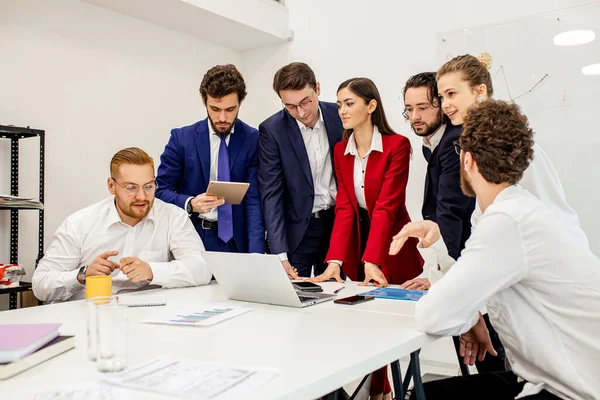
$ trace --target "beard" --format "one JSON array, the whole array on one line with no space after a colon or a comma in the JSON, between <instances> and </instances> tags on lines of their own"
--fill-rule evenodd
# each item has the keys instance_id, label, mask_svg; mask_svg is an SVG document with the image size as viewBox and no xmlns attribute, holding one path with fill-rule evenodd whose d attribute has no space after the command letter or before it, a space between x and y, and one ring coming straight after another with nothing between
<instances>
[{"instance_id":1,"label":"beard","mask_svg":"<svg viewBox=\"0 0 600 400\"><path fill-rule=\"evenodd\" d=\"M141 220L147 216L153 205L154 199L151 200L139 201L132 200L128 202L119 198L118 196L115 196L115 199L117 207L122 213L129 217L137 220ZM133 204L142 204L143 202L147 206L142 210L137 209Z\"/></svg>"},{"instance_id":2,"label":"beard","mask_svg":"<svg viewBox=\"0 0 600 400\"><path fill-rule=\"evenodd\" d=\"M460 158L460 183L462 192L467 196L472 197L476 197L476 194L472 186L469 181L467 174L464 168L463 159L462 155Z\"/></svg>"},{"instance_id":3,"label":"beard","mask_svg":"<svg viewBox=\"0 0 600 400\"><path fill-rule=\"evenodd\" d=\"M442 117L439 113L437 117L433 122L429 123L421 121L425 126L417 130L412 123L411 128L416 135L422 137L426 137L431 135L438 130L442 123Z\"/></svg>"},{"instance_id":4,"label":"beard","mask_svg":"<svg viewBox=\"0 0 600 400\"><path fill-rule=\"evenodd\" d=\"M226 126L220 127L216 126L216 125L209 114L209 121L214 131L218 136L225 137L230 134L231 131L237 120L237 113L234 119L231 123Z\"/></svg>"}]
</instances>

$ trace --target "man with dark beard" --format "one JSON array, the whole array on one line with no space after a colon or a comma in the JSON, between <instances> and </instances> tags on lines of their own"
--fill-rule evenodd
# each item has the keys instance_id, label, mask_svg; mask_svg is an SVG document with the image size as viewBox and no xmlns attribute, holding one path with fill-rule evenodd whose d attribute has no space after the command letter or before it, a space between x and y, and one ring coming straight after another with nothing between
<instances>
[{"instance_id":1,"label":"man with dark beard","mask_svg":"<svg viewBox=\"0 0 600 400\"><path fill-rule=\"evenodd\" d=\"M107 181L107 187L112 196L70 215L58 228L50 245L35 271L32 280L33 292L39 300L52 302L84 298L86 278L93 276L111 275L113 295L122 290L138 289L152 284L170 288L201 285L210 282L211 274L203 258L203 246L185 212L174 206L155 199L154 160L140 148L126 148L115 154L110 163L110 176Z\"/></svg>"},{"instance_id":2,"label":"man with dark beard","mask_svg":"<svg viewBox=\"0 0 600 400\"><path fill-rule=\"evenodd\" d=\"M423 138L423 153L428 163L422 212L424 219L436 222L439 226L450 256L457 260L469 236L471 227L470 218L474 209L475 201L462 193L460 186L460 170L459 156L455 151L452 143L461 135L462 127L447 123L446 118L441 109L437 89L436 77L434 72L425 72L410 77L403 90L405 109L403 114L406 120L410 122L412 130L419 136ZM417 278L404 283L403 288L424 290L429 288L430 283L428 278Z\"/></svg>"},{"instance_id":3,"label":"man with dark beard","mask_svg":"<svg viewBox=\"0 0 600 400\"><path fill-rule=\"evenodd\" d=\"M172 130L170 139L162 155L157 178L157 197L182 208L187 211L207 250L224 252L265 253L265 233L258 188L257 176L258 160L257 155L258 131L237 118L241 104L246 96L246 85L240 72L232 65L219 65L212 68L205 74L200 87L200 93L209 117L192 125ZM224 200L205 194L210 181L243 182L251 184L244 199L239 205L224 204Z\"/></svg>"}]
</instances>

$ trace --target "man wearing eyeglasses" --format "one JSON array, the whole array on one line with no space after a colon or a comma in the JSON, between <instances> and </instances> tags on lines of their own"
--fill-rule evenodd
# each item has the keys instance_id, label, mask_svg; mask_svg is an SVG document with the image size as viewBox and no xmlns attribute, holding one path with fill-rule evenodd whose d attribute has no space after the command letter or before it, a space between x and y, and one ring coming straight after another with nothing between
<instances>
[{"instance_id":1,"label":"man wearing eyeglasses","mask_svg":"<svg viewBox=\"0 0 600 400\"><path fill-rule=\"evenodd\" d=\"M265 253L265 232L257 181L258 162L257 157L258 131L241 121L238 117L241 105L246 95L246 85L242 75L233 64L215 66L206 72L200 86L200 94L207 111L208 117L191 125L174 129L162 155L157 178L158 186L157 197L169 203L177 205L187 211L207 250L211 251L243 253ZM243 201L238 205L224 204L224 201L206 193L210 181L250 183Z\"/></svg>"},{"instance_id":2,"label":"man wearing eyeglasses","mask_svg":"<svg viewBox=\"0 0 600 400\"><path fill-rule=\"evenodd\" d=\"M81 210L68 217L57 230L51 244L34 272L32 281L33 291L38 299L51 302L85 298L85 281L89 276L112 275L113 294L128 289L136 289L151 285L170 287L195 286L210 283L211 274L203 257L203 245L187 215L182 209L155 198L154 162L148 154L139 148L126 148L115 154L110 163L111 175L108 179L108 189L112 196L98 203Z\"/></svg>"},{"instance_id":3,"label":"man wearing eyeglasses","mask_svg":"<svg viewBox=\"0 0 600 400\"><path fill-rule=\"evenodd\" d=\"M423 219L436 222L439 226L450 256L457 260L470 234L471 228L470 218L475 206L475 200L465 195L460 188L460 159L454 148L453 144L459 137L462 131L462 126L455 126L449 123L440 106L435 72L424 72L410 77L403 90L404 110L403 115L415 134L423 138L423 154L428 164L425 183L425 189L422 210ZM427 290L431 283L428 278L417 278L404 283L403 288L418 290Z\"/></svg>"},{"instance_id":4,"label":"man wearing eyeglasses","mask_svg":"<svg viewBox=\"0 0 600 400\"><path fill-rule=\"evenodd\" d=\"M268 241L271 252L279 255L283 265L290 278L310 277L313 266L315 276L323 272L326 266L325 259L333 226L335 202L337 189L333 168L333 147L341 140L343 128L337 112L337 104L319 101L320 87L311 68L304 63L295 62L281 68L274 76L273 88L282 101L283 109L270 117L259 126L259 172L258 177Z\"/></svg>"}]
</instances>

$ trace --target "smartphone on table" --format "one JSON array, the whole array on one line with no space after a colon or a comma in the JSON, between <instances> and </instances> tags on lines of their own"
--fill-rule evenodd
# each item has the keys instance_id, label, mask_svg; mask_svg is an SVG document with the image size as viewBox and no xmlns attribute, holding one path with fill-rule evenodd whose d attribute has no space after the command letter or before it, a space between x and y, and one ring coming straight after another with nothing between
<instances>
[{"instance_id":1,"label":"smartphone on table","mask_svg":"<svg viewBox=\"0 0 600 400\"><path fill-rule=\"evenodd\" d=\"M321 286L315 283L302 281L303 282L294 282L292 283L295 288L302 291L307 292L322 292L323 290Z\"/></svg>"},{"instance_id":2,"label":"smartphone on table","mask_svg":"<svg viewBox=\"0 0 600 400\"><path fill-rule=\"evenodd\" d=\"M334 300L334 303L340 304L351 305L359 304L365 302L373 300L376 297L370 296L364 296L354 295L356 296L352 296L344 298Z\"/></svg>"}]
</instances>

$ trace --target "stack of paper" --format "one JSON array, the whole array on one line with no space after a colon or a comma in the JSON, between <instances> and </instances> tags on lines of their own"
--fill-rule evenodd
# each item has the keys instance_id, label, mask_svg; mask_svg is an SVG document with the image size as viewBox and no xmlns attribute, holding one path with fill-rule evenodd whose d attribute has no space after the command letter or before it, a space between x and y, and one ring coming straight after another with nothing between
<instances>
[{"instance_id":1,"label":"stack of paper","mask_svg":"<svg viewBox=\"0 0 600 400\"><path fill-rule=\"evenodd\" d=\"M37 201L32 198L26 198L14 196L0 194L0 207L11 208L16 208L39 209L43 209L43 205L41 202Z\"/></svg>"}]
</instances>

